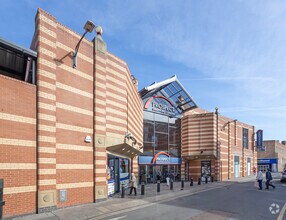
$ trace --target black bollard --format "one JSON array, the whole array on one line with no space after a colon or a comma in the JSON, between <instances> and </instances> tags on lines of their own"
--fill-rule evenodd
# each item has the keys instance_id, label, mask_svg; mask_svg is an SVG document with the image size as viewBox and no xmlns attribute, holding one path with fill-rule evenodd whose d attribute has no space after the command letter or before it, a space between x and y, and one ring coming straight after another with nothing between
<instances>
[{"instance_id":1,"label":"black bollard","mask_svg":"<svg viewBox=\"0 0 286 220\"><path fill-rule=\"evenodd\" d=\"M125 189L124 184L122 184L121 191L121 198L124 198L125 196Z\"/></svg>"},{"instance_id":2,"label":"black bollard","mask_svg":"<svg viewBox=\"0 0 286 220\"><path fill-rule=\"evenodd\" d=\"M211 176L211 182L214 182L214 178L215 177Z\"/></svg>"},{"instance_id":3,"label":"black bollard","mask_svg":"<svg viewBox=\"0 0 286 220\"><path fill-rule=\"evenodd\" d=\"M201 178L199 176L198 181L198 185L201 185Z\"/></svg>"},{"instance_id":4,"label":"black bollard","mask_svg":"<svg viewBox=\"0 0 286 220\"><path fill-rule=\"evenodd\" d=\"M141 184L141 195L145 195L145 186L143 181Z\"/></svg>"},{"instance_id":5,"label":"black bollard","mask_svg":"<svg viewBox=\"0 0 286 220\"><path fill-rule=\"evenodd\" d=\"M191 178L190 181L190 186L193 186L193 178Z\"/></svg>"},{"instance_id":6,"label":"black bollard","mask_svg":"<svg viewBox=\"0 0 286 220\"><path fill-rule=\"evenodd\" d=\"M160 181L158 181L157 184L157 192L160 192Z\"/></svg>"},{"instance_id":7,"label":"black bollard","mask_svg":"<svg viewBox=\"0 0 286 220\"><path fill-rule=\"evenodd\" d=\"M184 180L181 180L181 190L183 190L184 186Z\"/></svg>"},{"instance_id":8,"label":"black bollard","mask_svg":"<svg viewBox=\"0 0 286 220\"><path fill-rule=\"evenodd\" d=\"M205 180L206 185L208 182L208 177L206 175Z\"/></svg>"},{"instance_id":9,"label":"black bollard","mask_svg":"<svg viewBox=\"0 0 286 220\"><path fill-rule=\"evenodd\" d=\"M170 190L173 190L173 180L171 178L170 185Z\"/></svg>"},{"instance_id":10,"label":"black bollard","mask_svg":"<svg viewBox=\"0 0 286 220\"><path fill-rule=\"evenodd\" d=\"M4 180L2 179L0 179L0 219L2 220L3 210L3 206L5 205L5 201L3 201L3 194L4 184Z\"/></svg>"}]
</instances>

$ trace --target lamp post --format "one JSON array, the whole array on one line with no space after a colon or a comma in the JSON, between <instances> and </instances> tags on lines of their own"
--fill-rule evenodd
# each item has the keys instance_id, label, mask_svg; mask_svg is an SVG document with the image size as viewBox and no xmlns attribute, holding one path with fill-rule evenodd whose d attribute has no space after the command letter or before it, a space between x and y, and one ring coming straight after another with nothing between
<instances>
[{"instance_id":1,"label":"lamp post","mask_svg":"<svg viewBox=\"0 0 286 220\"><path fill-rule=\"evenodd\" d=\"M230 179L230 166L231 168L230 161L230 156L231 152L229 151L231 151L230 146L231 142L230 144L231 140L230 142L230 124L233 123L234 123L235 127L236 130L236 125L237 119L233 119L235 120L231 120L225 123L222 128L221 130L224 131L226 126L228 126L228 179ZM235 139L235 146L236 144L236 137Z\"/></svg>"},{"instance_id":2,"label":"lamp post","mask_svg":"<svg viewBox=\"0 0 286 220\"><path fill-rule=\"evenodd\" d=\"M73 68L76 68L77 66L77 55L79 48L81 42L87 33L87 32L91 33L93 30L95 26L91 21L87 21L84 27L85 32L84 33L81 38L77 44L75 48L75 51L73 53Z\"/></svg>"}]
</instances>

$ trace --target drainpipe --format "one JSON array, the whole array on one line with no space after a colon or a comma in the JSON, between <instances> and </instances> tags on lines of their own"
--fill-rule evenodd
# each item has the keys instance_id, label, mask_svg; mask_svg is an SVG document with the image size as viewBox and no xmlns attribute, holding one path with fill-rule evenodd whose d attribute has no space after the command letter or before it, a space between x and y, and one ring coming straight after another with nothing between
<instances>
[{"instance_id":1,"label":"drainpipe","mask_svg":"<svg viewBox=\"0 0 286 220\"><path fill-rule=\"evenodd\" d=\"M221 181L220 174L221 176L220 160L220 156L219 141L218 136L219 138L218 134L219 130L218 128L219 124L218 115L219 114L218 111L218 107L215 108L216 120L216 137L217 153L218 168L217 179L219 181Z\"/></svg>"}]
</instances>

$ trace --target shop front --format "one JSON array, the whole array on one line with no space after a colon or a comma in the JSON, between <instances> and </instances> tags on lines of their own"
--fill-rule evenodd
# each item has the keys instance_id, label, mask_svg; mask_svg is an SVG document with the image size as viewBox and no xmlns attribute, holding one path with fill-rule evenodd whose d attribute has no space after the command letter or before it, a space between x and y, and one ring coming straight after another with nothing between
<instances>
[{"instance_id":1,"label":"shop front","mask_svg":"<svg viewBox=\"0 0 286 220\"><path fill-rule=\"evenodd\" d=\"M158 153L154 156L139 156L138 162L139 168L139 182L150 183L156 183L157 181L166 182L166 177L171 177L174 181L179 180L180 180L181 176L181 158L176 157L172 157L167 153L162 151Z\"/></svg>"},{"instance_id":2,"label":"shop front","mask_svg":"<svg viewBox=\"0 0 286 220\"><path fill-rule=\"evenodd\" d=\"M268 168L269 169L273 172L277 172L279 170L277 169L278 159L276 158L262 158L257 160L259 161L257 162L258 166L258 170L261 170L262 172L266 172Z\"/></svg>"},{"instance_id":3,"label":"shop front","mask_svg":"<svg viewBox=\"0 0 286 220\"><path fill-rule=\"evenodd\" d=\"M185 176L186 170L183 170L181 155L181 120L182 114L186 111L197 107L190 95L185 90L175 75L172 78L149 86L140 91L141 98L142 98L144 107L143 111L143 153L138 157L139 173L139 182L151 183L155 183L159 180L165 183L167 175L175 181L181 179L181 176Z\"/></svg>"},{"instance_id":4,"label":"shop front","mask_svg":"<svg viewBox=\"0 0 286 220\"><path fill-rule=\"evenodd\" d=\"M119 192L122 185L126 187L130 186L129 185L130 173L130 160L127 158L120 157L109 154L108 157L108 195L111 195Z\"/></svg>"}]
</instances>

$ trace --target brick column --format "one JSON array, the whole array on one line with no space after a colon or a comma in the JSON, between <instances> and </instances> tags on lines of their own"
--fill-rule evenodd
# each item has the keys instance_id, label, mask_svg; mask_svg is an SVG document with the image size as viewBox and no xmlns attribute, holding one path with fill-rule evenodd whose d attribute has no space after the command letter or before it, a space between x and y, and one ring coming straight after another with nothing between
<instances>
[{"instance_id":1,"label":"brick column","mask_svg":"<svg viewBox=\"0 0 286 220\"><path fill-rule=\"evenodd\" d=\"M38 35L38 57L37 64L38 68L37 77L37 141L37 173L38 179L37 183L38 191L38 212L43 212L52 210L56 208L57 201L56 190L56 65L54 60L56 57L56 32L57 26L56 19L39 9L36 18L36 31Z\"/></svg>"},{"instance_id":2,"label":"brick column","mask_svg":"<svg viewBox=\"0 0 286 220\"><path fill-rule=\"evenodd\" d=\"M94 132L95 130L94 137L94 174L95 196L95 202L107 199L107 179L106 181L107 173L107 169L106 134L106 90L107 60L106 55L107 51L105 42L99 36L94 39Z\"/></svg>"}]
</instances>

